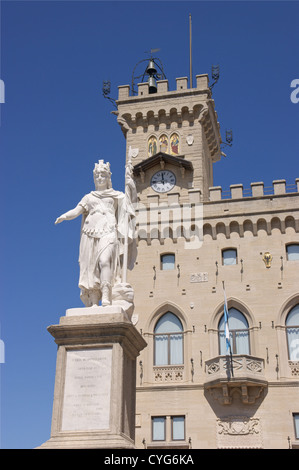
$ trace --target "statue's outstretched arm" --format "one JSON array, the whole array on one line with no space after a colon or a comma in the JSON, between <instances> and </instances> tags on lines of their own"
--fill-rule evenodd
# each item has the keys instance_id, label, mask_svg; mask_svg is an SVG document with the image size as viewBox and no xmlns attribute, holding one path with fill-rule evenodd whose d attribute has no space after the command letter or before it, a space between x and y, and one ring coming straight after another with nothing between
<instances>
[{"instance_id":1,"label":"statue's outstretched arm","mask_svg":"<svg viewBox=\"0 0 299 470\"><path fill-rule=\"evenodd\" d=\"M77 217L82 214L84 210L82 206L81 205L77 205L75 208L63 214L59 217L56 219L55 224L57 224L62 222L65 220L71 220Z\"/></svg>"}]
</instances>

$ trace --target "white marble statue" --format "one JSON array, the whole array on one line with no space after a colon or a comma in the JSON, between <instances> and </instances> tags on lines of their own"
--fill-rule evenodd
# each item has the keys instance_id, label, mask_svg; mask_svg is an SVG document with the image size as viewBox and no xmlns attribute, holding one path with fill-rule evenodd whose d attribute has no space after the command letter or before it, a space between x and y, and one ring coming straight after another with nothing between
<instances>
[{"instance_id":1,"label":"white marble statue","mask_svg":"<svg viewBox=\"0 0 299 470\"><path fill-rule=\"evenodd\" d=\"M132 178L132 166L129 161L126 171L126 190L125 194L112 188L110 164L100 160L95 165L93 173L95 186L95 190L84 196L75 208L58 217L54 224L60 223L65 220L71 220L82 214L81 234L79 255L80 275L79 279L80 297L86 307L98 306L101 299L102 306L111 305L114 297L117 304L124 302L126 306L132 310L133 298L133 290L126 282L126 269L133 267L135 254L134 231L134 204L137 199L135 184Z\"/></svg>"}]
</instances>

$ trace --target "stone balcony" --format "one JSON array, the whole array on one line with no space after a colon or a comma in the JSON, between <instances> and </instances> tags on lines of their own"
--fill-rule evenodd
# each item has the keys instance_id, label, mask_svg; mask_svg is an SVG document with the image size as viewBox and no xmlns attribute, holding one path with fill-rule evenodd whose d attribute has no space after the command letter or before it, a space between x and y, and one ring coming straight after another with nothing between
<instances>
[{"instance_id":1,"label":"stone balcony","mask_svg":"<svg viewBox=\"0 0 299 470\"><path fill-rule=\"evenodd\" d=\"M267 387L267 383L264 372L264 360L260 358L249 355L233 355L232 358L229 356L217 356L205 362L206 378L204 386L212 395L216 399L223 405L228 405L232 403L234 394L239 395L244 404L253 404L260 397L262 393Z\"/></svg>"}]
</instances>

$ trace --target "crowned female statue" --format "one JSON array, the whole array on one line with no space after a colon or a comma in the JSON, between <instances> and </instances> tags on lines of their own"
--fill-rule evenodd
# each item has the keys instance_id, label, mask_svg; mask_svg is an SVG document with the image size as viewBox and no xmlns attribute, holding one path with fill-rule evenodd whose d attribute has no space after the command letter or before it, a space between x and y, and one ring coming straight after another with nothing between
<instances>
[{"instance_id":1,"label":"crowned female statue","mask_svg":"<svg viewBox=\"0 0 299 470\"><path fill-rule=\"evenodd\" d=\"M100 160L95 165L93 172L95 186L95 190L85 195L75 208L58 217L54 224L60 223L65 220L71 220L82 214L81 233L79 255L80 275L79 279L80 297L86 307L98 306L101 299L102 306L110 305L112 301L112 289L114 285L121 282L121 269L132 268L134 263L135 248L134 239L134 229L135 221L134 204L137 199L135 184L132 178L132 165L128 164L126 172L126 190L125 194L112 188L110 164ZM126 266L122 266L122 259L126 253Z\"/></svg>"}]
</instances>

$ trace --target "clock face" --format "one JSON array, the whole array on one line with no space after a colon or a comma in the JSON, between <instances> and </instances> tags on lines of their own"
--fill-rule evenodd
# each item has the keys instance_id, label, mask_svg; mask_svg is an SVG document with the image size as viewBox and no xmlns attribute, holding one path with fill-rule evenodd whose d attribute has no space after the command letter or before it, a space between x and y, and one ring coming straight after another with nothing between
<instances>
[{"instance_id":1,"label":"clock face","mask_svg":"<svg viewBox=\"0 0 299 470\"><path fill-rule=\"evenodd\" d=\"M168 170L160 170L153 175L151 179L151 186L153 190L160 193L164 193L170 191L175 186L176 182L176 178L174 173Z\"/></svg>"}]
</instances>

